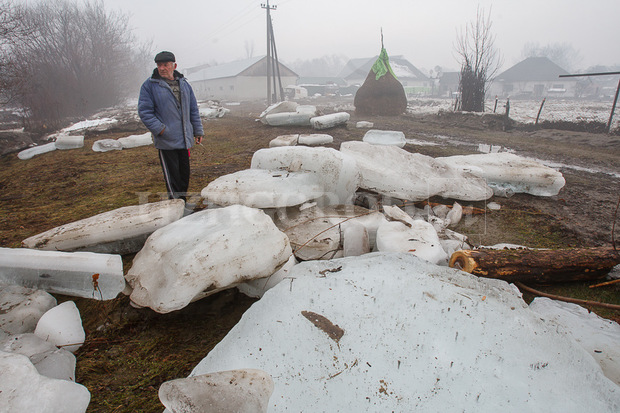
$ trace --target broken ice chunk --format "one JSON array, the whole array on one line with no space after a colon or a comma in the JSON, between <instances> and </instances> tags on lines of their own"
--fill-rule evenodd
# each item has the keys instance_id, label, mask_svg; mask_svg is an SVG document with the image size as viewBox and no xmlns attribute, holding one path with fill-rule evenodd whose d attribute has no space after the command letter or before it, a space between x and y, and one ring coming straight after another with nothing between
<instances>
[{"instance_id":1,"label":"broken ice chunk","mask_svg":"<svg viewBox=\"0 0 620 413\"><path fill-rule=\"evenodd\" d=\"M44 251L21 248L16 249L0 248L0 283L20 285L29 288L38 288L52 293L104 300L114 299L125 288L125 280L123 274L122 260L120 255L101 254L86 252L71 252Z\"/></svg>"}]
</instances>

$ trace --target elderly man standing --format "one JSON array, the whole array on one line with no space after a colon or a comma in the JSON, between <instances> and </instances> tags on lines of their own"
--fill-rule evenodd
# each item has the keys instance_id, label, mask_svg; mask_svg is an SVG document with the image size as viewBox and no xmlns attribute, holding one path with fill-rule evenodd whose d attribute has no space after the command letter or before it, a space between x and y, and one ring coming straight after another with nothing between
<instances>
[{"instance_id":1,"label":"elderly man standing","mask_svg":"<svg viewBox=\"0 0 620 413\"><path fill-rule=\"evenodd\" d=\"M183 75L176 70L177 66L174 54L167 51L163 51L154 56L157 67L153 72L152 76L143 83L140 90L138 106L138 112L141 120L153 135L155 147L159 150L159 157L168 193L170 199L179 198L186 200L190 174L189 150L195 143L200 145L204 134L197 103L193 90Z\"/></svg>"}]
</instances>

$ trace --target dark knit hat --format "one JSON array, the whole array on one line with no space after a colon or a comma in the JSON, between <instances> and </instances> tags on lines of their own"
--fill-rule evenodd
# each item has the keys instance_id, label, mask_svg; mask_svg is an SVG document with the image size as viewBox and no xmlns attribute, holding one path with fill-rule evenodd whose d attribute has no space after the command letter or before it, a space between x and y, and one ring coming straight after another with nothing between
<instances>
[{"instance_id":1,"label":"dark knit hat","mask_svg":"<svg viewBox=\"0 0 620 413\"><path fill-rule=\"evenodd\" d=\"M156 55L154 59L156 63L165 62L176 62L174 54L168 51L162 51Z\"/></svg>"}]
</instances>

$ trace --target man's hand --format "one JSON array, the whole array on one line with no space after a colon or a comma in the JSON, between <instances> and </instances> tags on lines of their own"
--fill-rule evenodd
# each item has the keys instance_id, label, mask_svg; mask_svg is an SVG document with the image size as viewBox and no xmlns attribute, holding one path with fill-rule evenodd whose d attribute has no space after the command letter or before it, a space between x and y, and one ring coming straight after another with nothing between
<instances>
[{"instance_id":1,"label":"man's hand","mask_svg":"<svg viewBox=\"0 0 620 413\"><path fill-rule=\"evenodd\" d=\"M203 140L203 136L195 136L195 143L197 144L201 144L202 140Z\"/></svg>"}]
</instances>

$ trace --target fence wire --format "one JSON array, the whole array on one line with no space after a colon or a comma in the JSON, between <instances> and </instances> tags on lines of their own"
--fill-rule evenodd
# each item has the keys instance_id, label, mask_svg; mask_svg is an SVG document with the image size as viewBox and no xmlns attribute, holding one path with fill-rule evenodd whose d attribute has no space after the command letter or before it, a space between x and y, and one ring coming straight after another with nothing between
<instances>
[{"instance_id":1,"label":"fence wire","mask_svg":"<svg viewBox=\"0 0 620 413\"><path fill-rule=\"evenodd\" d=\"M605 132L610 116L613 105L613 100L590 101L586 100L548 98L536 100L506 99L491 98L485 101L485 113L493 113L505 115L507 111L510 119L517 122L528 125L538 124L542 127L552 127L557 126L562 128L595 132ZM420 98L411 100L408 104L408 112L414 114L426 114L441 111L455 111L455 99L447 98L426 99ZM620 134L620 109L616 106L610 127L610 133Z\"/></svg>"}]
</instances>

